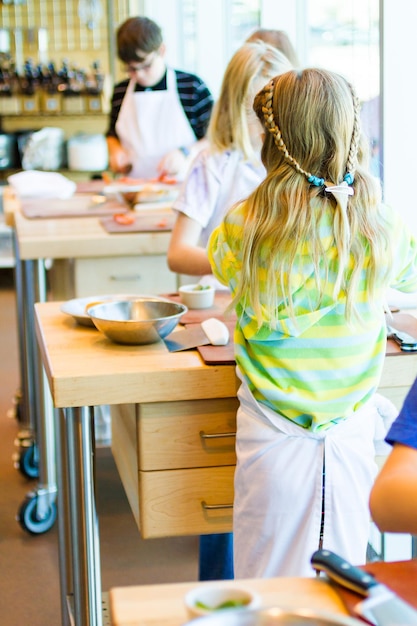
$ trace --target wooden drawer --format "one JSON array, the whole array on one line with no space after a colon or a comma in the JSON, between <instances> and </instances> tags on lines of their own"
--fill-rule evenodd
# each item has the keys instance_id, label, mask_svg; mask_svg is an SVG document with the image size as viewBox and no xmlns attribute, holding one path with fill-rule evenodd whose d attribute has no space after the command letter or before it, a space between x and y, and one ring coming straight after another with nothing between
<instances>
[{"instance_id":1,"label":"wooden drawer","mask_svg":"<svg viewBox=\"0 0 417 626\"><path fill-rule=\"evenodd\" d=\"M169 270L167 266L166 255L160 255L120 257L74 259L74 287L77 298L94 294L128 293L149 294L158 294L176 291L177 287L177 275Z\"/></svg>"},{"instance_id":2,"label":"wooden drawer","mask_svg":"<svg viewBox=\"0 0 417 626\"><path fill-rule=\"evenodd\" d=\"M237 398L227 398L166 403L156 403L139 405L137 426L139 469L145 471L169 469L179 469L236 464L235 446Z\"/></svg>"},{"instance_id":3,"label":"wooden drawer","mask_svg":"<svg viewBox=\"0 0 417 626\"><path fill-rule=\"evenodd\" d=\"M218 467L150 472L139 472L139 491L140 525L141 533L144 538L230 532L232 528L233 502L233 483L235 466Z\"/></svg>"},{"instance_id":4,"label":"wooden drawer","mask_svg":"<svg viewBox=\"0 0 417 626\"><path fill-rule=\"evenodd\" d=\"M206 446L199 433L210 422L211 434L222 433L225 428L235 428L236 399L166 403L120 405L112 407L112 452L135 519L144 538L227 532L232 528L233 481L235 464L234 437L226 437L227 444L209 439ZM142 460L142 451L146 460Z\"/></svg>"}]
</instances>

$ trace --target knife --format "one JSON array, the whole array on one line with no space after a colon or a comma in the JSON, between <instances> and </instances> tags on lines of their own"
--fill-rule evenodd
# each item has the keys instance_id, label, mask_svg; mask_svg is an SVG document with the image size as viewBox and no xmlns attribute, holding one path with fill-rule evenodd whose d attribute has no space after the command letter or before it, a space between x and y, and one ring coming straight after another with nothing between
<instances>
[{"instance_id":1,"label":"knife","mask_svg":"<svg viewBox=\"0 0 417 626\"><path fill-rule=\"evenodd\" d=\"M354 608L355 613L376 626L406 626L417 625L417 610L397 596L392 590L380 583L370 574L354 566L338 555L328 550L318 550L311 556L311 563L316 570L326 573L328 577L344 587L349 589L365 597L365 599L356 604Z\"/></svg>"},{"instance_id":2,"label":"knife","mask_svg":"<svg viewBox=\"0 0 417 626\"><path fill-rule=\"evenodd\" d=\"M164 338L165 344L170 352L175 352L210 344L217 346L227 345L229 338L229 332L228 328L223 322L216 318L209 318L198 324L193 325L194 327L183 330L173 332Z\"/></svg>"},{"instance_id":3,"label":"knife","mask_svg":"<svg viewBox=\"0 0 417 626\"><path fill-rule=\"evenodd\" d=\"M417 351L417 339L411 335L403 331L398 330L387 324L387 337L392 338L398 343L403 351Z\"/></svg>"}]
</instances>

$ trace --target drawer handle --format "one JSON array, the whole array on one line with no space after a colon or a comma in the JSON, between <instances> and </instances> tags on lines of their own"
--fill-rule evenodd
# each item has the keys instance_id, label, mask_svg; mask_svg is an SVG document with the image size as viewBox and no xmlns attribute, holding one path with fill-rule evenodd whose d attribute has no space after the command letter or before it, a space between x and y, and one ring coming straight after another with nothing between
<instances>
[{"instance_id":1,"label":"drawer handle","mask_svg":"<svg viewBox=\"0 0 417 626\"><path fill-rule=\"evenodd\" d=\"M208 434L203 431L200 431L200 435L201 439L214 439L221 438L236 437L236 432L215 433Z\"/></svg>"},{"instance_id":2,"label":"drawer handle","mask_svg":"<svg viewBox=\"0 0 417 626\"><path fill-rule=\"evenodd\" d=\"M233 508L233 504L214 504L210 505L208 504L204 501L202 501L201 505L204 510L214 510L229 509Z\"/></svg>"},{"instance_id":3,"label":"drawer handle","mask_svg":"<svg viewBox=\"0 0 417 626\"><path fill-rule=\"evenodd\" d=\"M109 277L111 281L132 281L141 280L141 275L139 274L133 274L131 275L110 275L110 277Z\"/></svg>"}]
</instances>

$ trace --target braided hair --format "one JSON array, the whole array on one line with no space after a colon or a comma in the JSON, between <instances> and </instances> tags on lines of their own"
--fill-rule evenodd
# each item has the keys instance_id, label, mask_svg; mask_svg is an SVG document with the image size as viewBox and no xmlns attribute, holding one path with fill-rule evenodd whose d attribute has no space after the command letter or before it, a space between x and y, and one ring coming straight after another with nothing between
<instances>
[{"instance_id":1,"label":"braided hair","mask_svg":"<svg viewBox=\"0 0 417 626\"><path fill-rule=\"evenodd\" d=\"M277 302L295 319L292 296L297 290L302 270L299 265L301 250L308 250L308 258L313 267L317 298L310 304L313 311L325 300L345 302L346 318L356 317L355 304L360 275L367 258L370 300L382 267L386 267L390 236L380 218L380 186L366 167L360 127L360 112L358 99L352 86L342 76L326 70L311 68L299 71L292 70L272 79L255 97L254 109L265 131L261 157L268 175L245 202L245 229L242 244L242 273L234 300L249 302L260 325L266 320L273 327L278 315ZM323 192L339 186L349 186L355 192L342 204L332 190L331 195ZM261 291L256 268L261 264L266 287ZM322 220L329 220L328 239L323 238ZM329 258L328 245L336 251L336 257Z\"/></svg>"},{"instance_id":2,"label":"braided hair","mask_svg":"<svg viewBox=\"0 0 417 626\"><path fill-rule=\"evenodd\" d=\"M290 154L274 117L273 104L275 81L273 78L264 88L260 93L263 102L261 106L263 117L264 128L271 134L278 149L283 154L284 158L295 170L306 178L309 183L319 187L325 185L325 179L311 173L303 169L296 159ZM355 170L357 163L357 158L360 135L360 104L354 89L350 83L347 83L352 95L352 100L354 108L354 121L349 151L346 166L346 172L343 179L348 185L353 183ZM337 183L341 181L333 181L333 183Z\"/></svg>"}]
</instances>

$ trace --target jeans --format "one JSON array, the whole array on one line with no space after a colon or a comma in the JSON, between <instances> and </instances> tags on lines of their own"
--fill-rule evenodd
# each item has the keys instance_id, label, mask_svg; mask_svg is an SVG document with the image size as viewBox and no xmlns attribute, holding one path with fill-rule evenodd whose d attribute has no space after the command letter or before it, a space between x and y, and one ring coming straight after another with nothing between
<instances>
[{"instance_id":1,"label":"jeans","mask_svg":"<svg viewBox=\"0 0 417 626\"><path fill-rule=\"evenodd\" d=\"M200 536L199 547L199 581L218 580L234 579L233 562L233 533L218 534L204 535Z\"/></svg>"}]
</instances>

